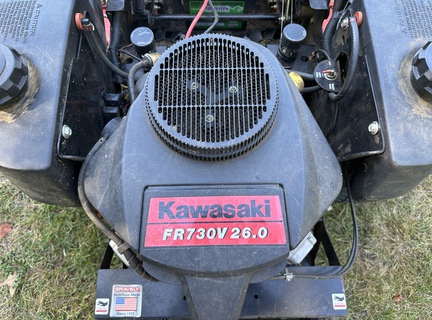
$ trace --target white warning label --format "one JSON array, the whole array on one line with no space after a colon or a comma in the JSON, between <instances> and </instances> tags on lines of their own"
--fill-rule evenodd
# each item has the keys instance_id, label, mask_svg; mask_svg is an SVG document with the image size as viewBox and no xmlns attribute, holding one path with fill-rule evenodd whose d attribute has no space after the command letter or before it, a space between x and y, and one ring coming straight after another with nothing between
<instances>
[{"instance_id":1,"label":"white warning label","mask_svg":"<svg viewBox=\"0 0 432 320\"><path fill-rule=\"evenodd\" d=\"M95 304L95 315L108 315L109 311L109 299L107 298L97 298Z\"/></svg>"},{"instance_id":2,"label":"white warning label","mask_svg":"<svg viewBox=\"0 0 432 320\"><path fill-rule=\"evenodd\" d=\"M333 294L332 295L333 310L345 310L347 309L346 298L344 293L337 293Z\"/></svg>"}]
</instances>

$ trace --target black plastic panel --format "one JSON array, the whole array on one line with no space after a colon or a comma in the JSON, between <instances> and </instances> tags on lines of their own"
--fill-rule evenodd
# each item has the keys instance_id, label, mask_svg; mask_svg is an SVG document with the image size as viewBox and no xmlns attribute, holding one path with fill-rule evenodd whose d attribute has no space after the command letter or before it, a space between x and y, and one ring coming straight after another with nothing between
<instances>
[{"instance_id":1,"label":"black plastic panel","mask_svg":"<svg viewBox=\"0 0 432 320\"><path fill-rule=\"evenodd\" d=\"M67 107L79 102L81 109L80 115L83 122L88 118L100 117L97 112L101 106L93 102L95 91L91 92L93 96L89 97L86 73L90 70L81 70L79 77L76 72L80 59L84 58L100 71L95 76L99 81L96 90L101 94L104 81L103 68L94 58L74 23L74 13L88 11L97 28L101 32L101 10L100 1L53 1L41 0L39 1L0 1L0 42L17 50L26 60L30 66L29 87L34 89L26 103L18 108L5 109L0 112L0 170L29 196L43 202L68 206L77 204L76 184L79 165L67 160L63 160L58 157L57 145ZM99 133L97 128L77 143L73 149L81 149L75 155L84 156L90 147L84 144L97 140ZM80 120L76 119L67 123L78 137L80 131L88 133L90 124L79 126L75 124Z\"/></svg>"},{"instance_id":2,"label":"black plastic panel","mask_svg":"<svg viewBox=\"0 0 432 320\"><path fill-rule=\"evenodd\" d=\"M353 2L353 11L362 11L364 18L360 30L364 52L368 65L372 88L378 113L378 118L385 143L385 150L382 155L369 157L362 161L358 161L354 178L353 190L357 198L372 199L382 199L400 196L414 187L432 172L432 106L430 102L422 99L415 90L411 82L412 65L412 59L417 51L432 37L432 22L429 18L432 13L432 7L429 2L417 0L403 0L381 1L365 0Z\"/></svg>"}]
</instances>

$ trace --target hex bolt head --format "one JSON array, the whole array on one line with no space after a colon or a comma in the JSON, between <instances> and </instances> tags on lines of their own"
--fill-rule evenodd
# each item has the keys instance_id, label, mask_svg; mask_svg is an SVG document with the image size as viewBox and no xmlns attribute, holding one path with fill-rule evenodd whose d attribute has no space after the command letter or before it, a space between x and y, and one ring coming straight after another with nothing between
<instances>
[{"instance_id":1,"label":"hex bolt head","mask_svg":"<svg viewBox=\"0 0 432 320\"><path fill-rule=\"evenodd\" d=\"M348 17L344 18L341 22L341 25L340 26L345 29L347 29L349 25L349 21L350 22Z\"/></svg>"}]
</instances>

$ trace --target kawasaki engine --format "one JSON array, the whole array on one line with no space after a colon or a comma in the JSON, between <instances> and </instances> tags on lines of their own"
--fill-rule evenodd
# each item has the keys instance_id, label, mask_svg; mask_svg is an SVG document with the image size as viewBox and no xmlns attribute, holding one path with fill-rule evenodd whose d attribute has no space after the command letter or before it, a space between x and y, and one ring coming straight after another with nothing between
<instances>
[{"instance_id":1,"label":"kawasaki engine","mask_svg":"<svg viewBox=\"0 0 432 320\"><path fill-rule=\"evenodd\" d=\"M432 46L425 40L432 37L430 23L414 21L401 9L408 1L397 0L389 4L364 1L207 1L128 0L112 1L8 1L0 1L0 128L1 172L31 197L43 202L66 206L81 205L89 217L111 241L98 274L95 308L96 319L125 318L232 319L328 317L345 315L347 311L342 276L353 264L357 249L356 221L352 200L384 199L398 196L410 190L432 171L432 128L431 90ZM335 200L350 201L353 212L353 245L346 265L341 266L326 232L322 216ZM324 246L329 266L314 266L319 247ZM409 3L410 13L431 8L414 0ZM124 269L109 268L114 253L123 260ZM398 45L385 40L398 37ZM399 24L389 26L396 16Z\"/></svg>"}]
</instances>

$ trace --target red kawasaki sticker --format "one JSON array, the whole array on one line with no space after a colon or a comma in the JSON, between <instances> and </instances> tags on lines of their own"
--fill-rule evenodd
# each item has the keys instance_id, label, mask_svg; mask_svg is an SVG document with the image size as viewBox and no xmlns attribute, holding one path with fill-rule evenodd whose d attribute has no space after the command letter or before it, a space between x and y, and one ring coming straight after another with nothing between
<instances>
[{"instance_id":1,"label":"red kawasaki sticker","mask_svg":"<svg viewBox=\"0 0 432 320\"><path fill-rule=\"evenodd\" d=\"M286 244L285 226L279 196L224 196L151 198L150 202L144 246L149 247L182 246L244 245L273 245Z\"/></svg>"}]
</instances>

